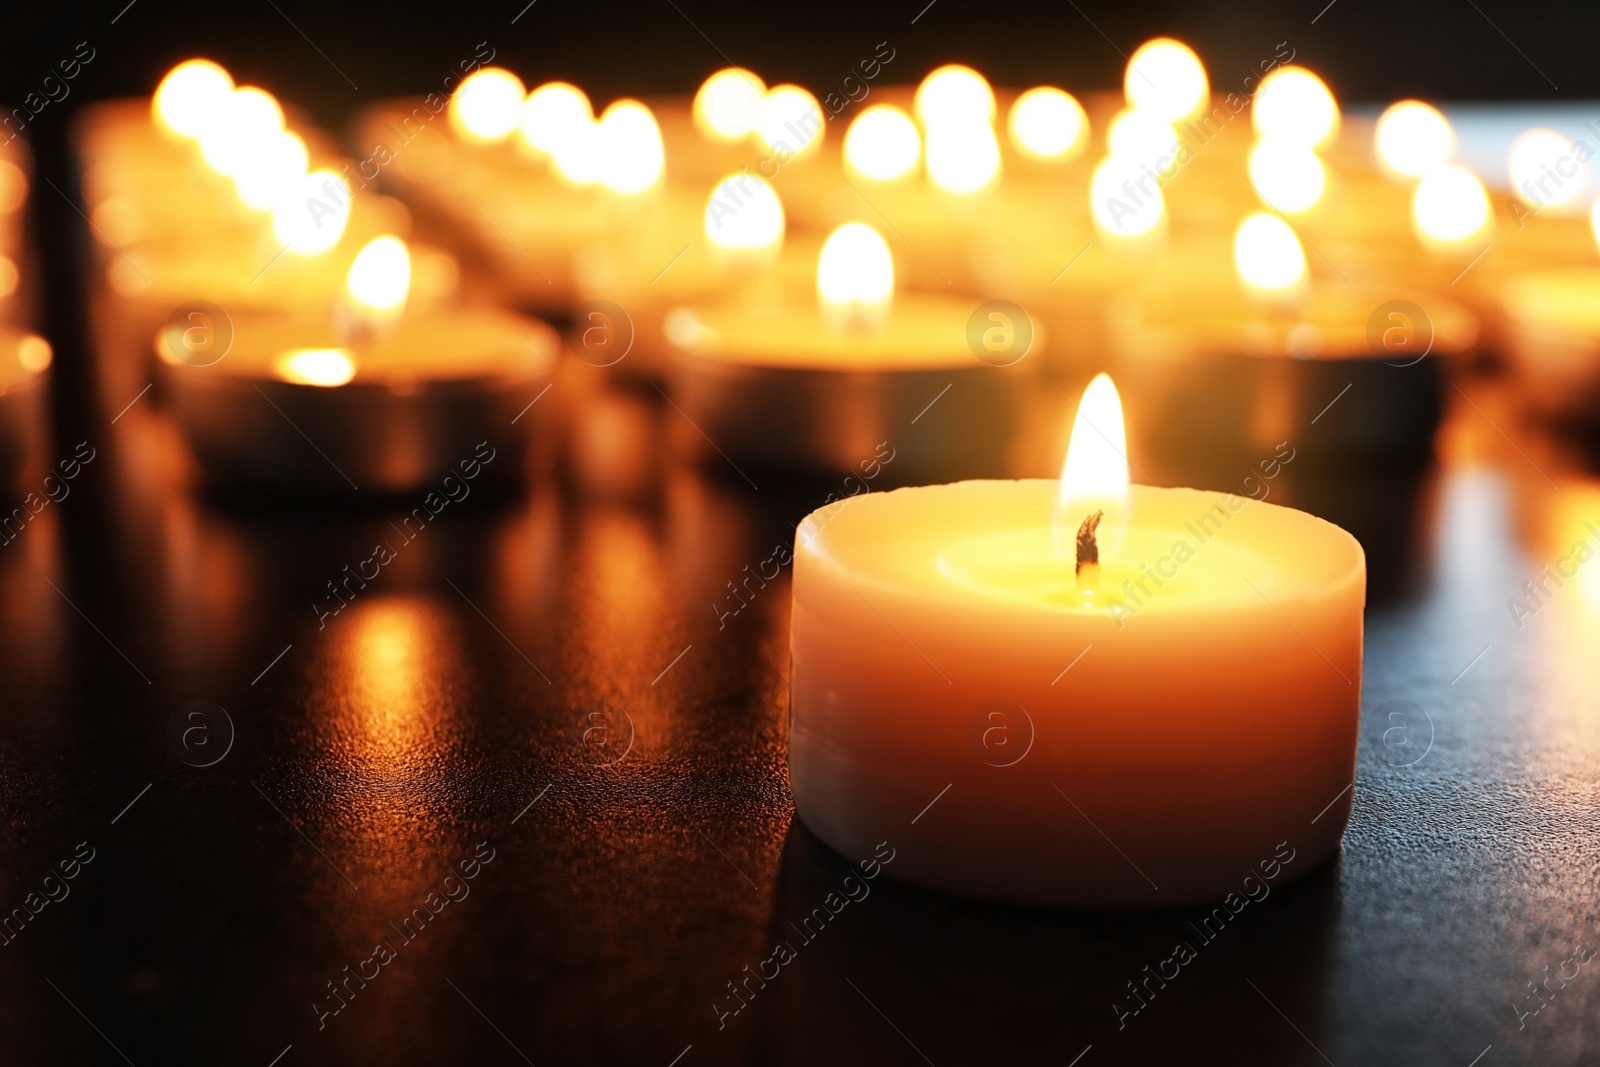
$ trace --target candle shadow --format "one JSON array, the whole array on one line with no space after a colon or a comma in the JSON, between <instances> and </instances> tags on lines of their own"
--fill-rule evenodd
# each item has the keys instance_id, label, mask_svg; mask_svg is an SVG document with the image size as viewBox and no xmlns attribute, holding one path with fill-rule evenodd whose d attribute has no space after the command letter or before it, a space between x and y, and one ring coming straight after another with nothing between
<instances>
[{"instance_id":1,"label":"candle shadow","mask_svg":"<svg viewBox=\"0 0 1600 1067\"><path fill-rule=\"evenodd\" d=\"M1327 1047L1320 1015L1341 906L1336 857L1297 881L1280 884L1206 937L1198 931L1211 909L1092 914L994 905L928 892L895 882L886 872L872 881L845 878L860 872L794 820L784 845L769 932L771 942L790 946L794 955L763 987L739 974L738 996L724 989L719 1003L730 1009L749 1001L725 1026L756 1025L763 1063L875 1062L879 1054L904 1060L907 1042L939 1063L1072 1062L1091 1044L1095 1063L1192 1062L1197 1048L1215 1049L1215 1059L1275 1063L1322 1062L1312 1046ZM1171 962L1178 943L1189 945L1194 955L1180 967ZM849 892L857 896L832 916L826 903Z\"/></svg>"}]
</instances>

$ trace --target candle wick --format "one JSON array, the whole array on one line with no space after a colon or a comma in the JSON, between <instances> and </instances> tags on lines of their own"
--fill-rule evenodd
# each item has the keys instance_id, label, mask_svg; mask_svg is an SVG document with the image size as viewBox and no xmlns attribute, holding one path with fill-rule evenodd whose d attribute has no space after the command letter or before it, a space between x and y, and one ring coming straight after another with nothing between
<instances>
[{"instance_id":1,"label":"candle wick","mask_svg":"<svg viewBox=\"0 0 1600 1067\"><path fill-rule=\"evenodd\" d=\"M1103 510L1097 510L1085 518L1078 530L1076 537L1076 563L1075 574L1081 574L1086 566L1099 564L1099 556L1096 531L1103 517Z\"/></svg>"}]
</instances>

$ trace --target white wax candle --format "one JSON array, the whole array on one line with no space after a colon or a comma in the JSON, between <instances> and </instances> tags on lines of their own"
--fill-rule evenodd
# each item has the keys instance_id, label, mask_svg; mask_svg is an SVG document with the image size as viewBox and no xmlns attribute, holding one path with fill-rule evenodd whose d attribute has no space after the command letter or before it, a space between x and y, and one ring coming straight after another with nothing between
<instances>
[{"instance_id":1,"label":"white wax candle","mask_svg":"<svg viewBox=\"0 0 1600 1067\"><path fill-rule=\"evenodd\" d=\"M1349 811L1359 712L1366 560L1356 539L1330 523L1294 510L1218 493L1133 486L1118 517L1107 512L1097 577L1082 583L1056 545L1057 481L968 481L861 496L814 512L798 529L793 588L790 774L797 810L810 829L847 856L868 855L879 841L892 840L900 853L894 875L931 888L1013 903L1099 908L1172 906L1225 897L1286 841L1297 857L1290 874L1302 874L1336 849ZM1076 528L1070 504L1061 513Z\"/></svg>"}]
</instances>

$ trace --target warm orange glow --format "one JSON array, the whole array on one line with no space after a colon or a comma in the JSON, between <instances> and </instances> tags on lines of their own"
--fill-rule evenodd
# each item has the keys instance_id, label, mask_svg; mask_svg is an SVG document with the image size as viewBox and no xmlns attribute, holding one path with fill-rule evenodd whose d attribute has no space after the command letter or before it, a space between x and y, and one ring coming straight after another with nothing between
<instances>
[{"instance_id":1,"label":"warm orange glow","mask_svg":"<svg viewBox=\"0 0 1600 1067\"><path fill-rule=\"evenodd\" d=\"M346 289L351 300L360 307L373 312L398 312L406 302L411 280L411 257L404 241L393 235L383 235L372 240L357 254L347 274Z\"/></svg>"},{"instance_id":2,"label":"warm orange glow","mask_svg":"<svg viewBox=\"0 0 1600 1067\"><path fill-rule=\"evenodd\" d=\"M1117 548L1126 527L1129 482L1123 409L1120 397L1109 375L1099 373L1085 390L1078 407L1062 470L1053 521L1054 538L1058 554L1064 561L1074 560L1076 535L1083 520L1098 510L1104 513L1096 534L1102 561Z\"/></svg>"},{"instance_id":3,"label":"warm orange glow","mask_svg":"<svg viewBox=\"0 0 1600 1067\"><path fill-rule=\"evenodd\" d=\"M282 380L291 383L323 387L338 387L350 382L355 374L355 361L346 351L339 349L295 349L282 354L273 362L273 372Z\"/></svg>"},{"instance_id":4,"label":"warm orange glow","mask_svg":"<svg viewBox=\"0 0 1600 1067\"><path fill-rule=\"evenodd\" d=\"M1277 68L1262 80L1252 106L1255 131L1263 138L1313 148L1324 146L1336 135L1340 120L1339 107L1333 95L1321 78L1307 69L1292 65Z\"/></svg>"},{"instance_id":5,"label":"warm orange glow","mask_svg":"<svg viewBox=\"0 0 1600 1067\"><path fill-rule=\"evenodd\" d=\"M8 214L18 209L26 200L29 184L28 178L24 171L13 162L0 159L0 214Z\"/></svg>"},{"instance_id":6,"label":"warm orange glow","mask_svg":"<svg viewBox=\"0 0 1600 1067\"><path fill-rule=\"evenodd\" d=\"M1147 109L1173 122L1198 114L1209 101L1209 84L1204 66L1194 51L1180 41L1163 37L1146 42L1130 57L1125 74L1124 85L1126 100L1135 108Z\"/></svg>"},{"instance_id":7,"label":"warm orange glow","mask_svg":"<svg viewBox=\"0 0 1600 1067\"><path fill-rule=\"evenodd\" d=\"M49 367L53 358L53 351L51 345L41 337L29 334L20 341L17 351L17 356L20 363L27 371L39 372Z\"/></svg>"},{"instance_id":8,"label":"warm orange glow","mask_svg":"<svg viewBox=\"0 0 1600 1067\"><path fill-rule=\"evenodd\" d=\"M927 129L925 159L929 179L937 187L952 194L967 195L978 192L993 183L998 175L1001 163L998 142L994 132L986 123L935 125Z\"/></svg>"},{"instance_id":9,"label":"warm orange glow","mask_svg":"<svg viewBox=\"0 0 1600 1067\"><path fill-rule=\"evenodd\" d=\"M693 100L693 116L697 128L710 139L725 142L737 141L753 131L758 110L767 90L761 78L752 72L742 68L730 67L713 73L702 85Z\"/></svg>"},{"instance_id":10,"label":"warm orange glow","mask_svg":"<svg viewBox=\"0 0 1600 1067\"><path fill-rule=\"evenodd\" d=\"M1307 262L1298 237L1285 221L1273 214L1257 213L1246 218L1237 229L1234 245L1234 261L1239 278L1247 289L1263 295L1277 295L1289 293L1303 286L1307 277Z\"/></svg>"},{"instance_id":11,"label":"warm orange glow","mask_svg":"<svg viewBox=\"0 0 1600 1067\"><path fill-rule=\"evenodd\" d=\"M665 157L662 136L654 116L647 106L635 100L626 99L615 102L604 111L597 126L598 179L606 188L624 195L638 195L656 185L662 179Z\"/></svg>"},{"instance_id":12,"label":"warm orange glow","mask_svg":"<svg viewBox=\"0 0 1600 1067\"><path fill-rule=\"evenodd\" d=\"M1139 167L1137 163L1116 157L1104 159L1098 166L1091 181L1090 192L1091 210L1097 230L1109 237L1131 239L1154 233L1164 223L1165 211L1164 200L1153 170Z\"/></svg>"},{"instance_id":13,"label":"warm orange glow","mask_svg":"<svg viewBox=\"0 0 1600 1067\"><path fill-rule=\"evenodd\" d=\"M334 247L342 236L349 219L352 193L348 185L336 171L325 169L308 173L273 209L273 229L276 239L290 251L300 255L318 255Z\"/></svg>"},{"instance_id":14,"label":"warm orange glow","mask_svg":"<svg viewBox=\"0 0 1600 1067\"><path fill-rule=\"evenodd\" d=\"M500 141L511 134L519 125L526 96L525 84L514 74L499 67L485 67L474 72L463 80L451 99L449 113L451 123L458 133L470 140L489 143Z\"/></svg>"},{"instance_id":15,"label":"warm orange glow","mask_svg":"<svg viewBox=\"0 0 1600 1067\"><path fill-rule=\"evenodd\" d=\"M1106 141L1108 154L1135 167L1145 165L1167 177L1176 172L1181 153L1179 136L1173 124L1151 109L1129 108L1121 111L1114 116L1107 128Z\"/></svg>"},{"instance_id":16,"label":"warm orange glow","mask_svg":"<svg viewBox=\"0 0 1600 1067\"><path fill-rule=\"evenodd\" d=\"M882 236L868 224L854 222L838 227L825 241L818 260L817 280L819 301L825 316L838 325L880 324L887 316L892 302L894 286L894 269L891 254Z\"/></svg>"},{"instance_id":17,"label":"warm orange glow","mask_svg":"<svg viewBox=\"0 0 1600 1067\"><path fill-rule=\"evenodd\" d=\"M1414 229L1421 240L1429 246L1447 249L1486 236L1491 220L1491 207L1487 192L1477 177L1462 167L1448 165L1434 169L1420 181L1413 193L1411 209Z\"/></svg>"},{"instance_id":18,"label":"warm orange glow","mask_svg":"<svg viewBox=\"0 0 1600 1067\"><path fill-rule=\"evenodd\" d=\"M1416 100L1404 100L1391 105L1380 117L1375 130L1374 147L1381 166L1391 175L1407 178L1419 178L1448 162L1455 146L1455 136L1449 121L1434 107Z\"/></svg>"},{"instance_id":19,"label":"warm orange glow","mask_svg":"<svg viewBox=\"0 0 1600 1067\"><path fill-rule=\"evenodd\" d=\"M782 204L771 185L747 171L740 171L730 175L717 185L708 200L704 221L704 232L711 243L721 249L751 252L776 251L782 242L785 230L785 216Z\"/></svg>"},{"instance_id":20,"label":"warm orange glow","mask_svg":"<svg viewBox=\"0 0 1600 1067\"><path fill-rule=\"evenodd\" d=\"M966 125L973 124L992 125L996 111L994 93L987 80L973 68L952 64L937 68L926 76L916 91L913 101L913 112L925 130L941 125Z\"/></svg>"},{"instance_id":21,"label":"warm orange glow","mask_svg":"<svg viewBox=\"0 0 1600 1067\"><path fill-rule=\"evenodd\" d=\"M797 85L783 84L770 89L758 105L755 117L755 134L768 152L793 158L814 152L822 144L826 123L820 104L813 95Z\"/></svg>"},{"instance_id":22,"label":"warm orange glow","mask_svg":"<svg viewBox=\"0 0 1600 1067\"><path fill-rule=\"evenodd\" d=\"M253 162L258 144L283 128L284 116L280 105L270 93L255 87L244 87L236 90L228 97L199 135L198 141L202 157L208 166L217 173L231 177L244 173Z\"/></svg>"},{"instance_id":23,"label":"warm orange glow","mask_svg":"<svg viewBox=\"0 0 1600 1067\"><path fill-rule=\"evenodd\" d=\"M216 63L202 59L194 59L178 64L161 81L152 99L152 110L158 126L174 135L188 139L197 138L211 123L226 104L234 89L233 80L226 70Z\"/></svg>"},{"instance_id":24,"label":"warm orange glow","mask_svg":"<svg viewBox=\"0 0 1600 1067\"><path fill-rule=\"evenodd\" d=\"M860 113L848 127L843 146L845 165L857 175L875 181L890 181L905 177L914 171L922 155L921 137L913 120L905 111L892 105L871 105Z\"/></svg>"},{"instance_id":25,"label":"warm orange glow","mask_svg":"<svg viewBox=\"0 0 1600 1067\"><path fill-rule=\"evenodd\" d=\"M1083 107L1072 95L1051 86L1040 86L1023 92L1013 104L1008 117L1008 132L1013 146L1019 151L1036 159L1058 161L1070 159L1080 151L1088 139L1089 123Z\"/></svg>"},{"instance_id":26,"label":"warm orange glow","mask_svg":"<svg viewBox=\"0 0 1600 1067\"><path fill-rule=\"evenodd\" d=\"M1308 210L1320 203L1326 188L1326 168L1314 150L1308 147L1264 139L1254 147L1249 158L1248 168L1251 181L1262 201L1274 210L1287 214L1297 214Z\"/></svg>"},{"instance_id":27,"label":"warm orange glow","mask_svg":"<svg viewBox=\"0 0 1600 1067\"><path fill-rule=\"evenodd\" d=\"M250 140L245 148L241 164L234 172L234 187L241 201L254 210L269 211L308 173L309 157L304 142L294 133L281 129L266 132Z\"/></svg>"},{"instance_id":28,"label":"warm orange glow","mask_svg":"<svg viewBox=\"0 0 1600 1067\"><path fill-rule=\"evenodd\" d=\"M524 103L519 121L519 134L529 148L551 157L558 157L586 132L594 121L591 103L586 95L575 86L562 82L552 82L535 89Z\"/></svg>"},{"instance_id":29,"label":"warm orange glow","mask_svg":"<svg viewBox=\"0 0 1600 1067\"><path fill-rule=\"evenodd\" d=\"M1589 153L1580 150L1574 141L1551 129L1535 128L1525 132L1516 139L1509 152L1508 164L1512 193L1531 206L1561 210L1570 208L1580 200L1587 186L1588 170L1584 163Z\"/></svg>"}]
</instances>

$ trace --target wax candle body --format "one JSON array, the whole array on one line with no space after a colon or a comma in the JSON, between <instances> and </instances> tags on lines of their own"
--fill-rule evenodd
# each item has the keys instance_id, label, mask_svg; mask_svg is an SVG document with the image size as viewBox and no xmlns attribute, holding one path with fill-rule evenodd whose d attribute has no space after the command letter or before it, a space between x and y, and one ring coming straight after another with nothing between
<instances>
[{"instance_id":1,"label":"wax candle body","mask_svg":"<svg viewBox=\"0 0 1600 1067\"><path fill-rule=\"evenodd\" d=\"M213 485L274 489L299 495L342 494L354 484L367 491L404 492L433 481L472 456L479 441L514 456L494 468L495 479L521 477L531 444L548 420L530 407L550 382L559 345L555 331L541 322L486 308L457 308L404 314L391 328L351 342L325 320L262 315L235 320L232 347L221 357L208 352L198 360L182 348L180 332L166 329L155 339L162 380L172 410L204 475Z\"/></svg>"},{"instance_id":2,"label":"wax candle body","mask_svg":"<svg viewBox=\"0 0 1600 1067\"><path fill-rule=\"evenodd\" d=\"M798 530L793 587L790 772L797 810L809 828L846 856L867 855L885 839L899 850L894 875L931 888L1011 903L1100 908L1173 906L1222 897L1286 842L1298 857L1291 873L1302 874L1336 850L1350 808L1359 708L1366 561L1355 539L1330 523L1286 508L1195 490L1132 488L1126 537L1102 558L1101 592L1087 601L1055 551L1049 523L1057 482L964 482L866 495L812 513Z\"/></svg>"},{"instance_id":3,"label":"wax candle body","mask_svg":"<svg viewBox=\"0 0 1600 1067\"><path fill-rule=\"evenodd\" d=\"M840 328L825 320L810 300L780 299L772 304L731 304L675 313L666 333L679 350L672 370L673 398L699 430L679 436L683 449L715 459L707 440L737 465L784 471L854 471L859 462L880 456L885 442L896 451L894 479L919 480L1008 473L1012 433L1038 369L1043 332L1014 334L1014 348L980 360L968 336L975 305L944 296L904 295L898 298L887 322L875 328Z\"/></svg>"},{"instance_id":4,"label":"wax candle body","mask_svg":"<svg viewBox=\"0 0 1600 1067\"><path fill-rule=\"evenodd\" d=\"M1500 297L1507 326L1507 353L1531 407L1559 419L1587 422L1592 433L1592 417L1600 408L1600 268L1574 267L1565 269L1528 272L1508 280Z\"/></svg>"}]
</instances>

